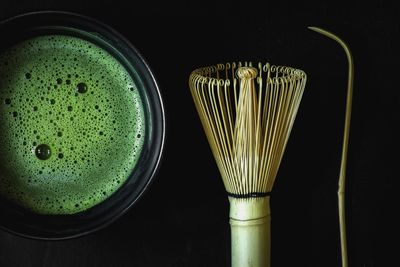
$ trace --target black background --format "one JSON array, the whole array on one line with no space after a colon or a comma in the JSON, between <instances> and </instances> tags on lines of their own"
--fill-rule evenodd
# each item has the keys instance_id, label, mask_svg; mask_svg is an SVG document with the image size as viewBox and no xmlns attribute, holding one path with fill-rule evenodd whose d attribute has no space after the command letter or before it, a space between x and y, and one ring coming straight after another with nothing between
<instances>
[{"instance_id":1,"label":"black background","mask_svg":"<svg viewBox=\"0 0 400 267\"><path fill-rule=\"evenodd\" d=\"M29 11L48 9L72 11L93 17L110 25L129 39L145 57L157 77L163 94L167 115L168 133L163 162L157 177L150 189L129 212L106 229L78 239L56 242L28 240L0 231L0 266L230 266L229 208L226 194L192 102L187 83L190 72L197 67L235 60L258 60L301 68L307 73L308 79L301 106L274 186L272 198L272 266L340 266L340 250L336 195L342 137L347 74L346 58L340 47L331 40L305 29L309 25L321 26L340 35L351 47L355 62L354 98L350 144L346 201L350 266L398 266L397 222L393 219L397 212L398 120L399 90L399 11L394 6L379 3L358 5L350 3L343 6L336 2L329 3L323 1L313 4L267 1L263 5L253 2L238 3L146 1L142 2L114 1L20 1L1 0L0 5L0 19Z\"/></svg>"}]
</instances>

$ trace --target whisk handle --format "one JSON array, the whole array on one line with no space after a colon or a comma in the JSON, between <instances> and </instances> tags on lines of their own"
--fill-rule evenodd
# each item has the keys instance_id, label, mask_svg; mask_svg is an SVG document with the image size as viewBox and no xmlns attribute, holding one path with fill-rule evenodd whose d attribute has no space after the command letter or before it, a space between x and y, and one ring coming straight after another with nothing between
<instances>
[{"instance_id":1,"label":"whisk handle","mask_svg":"<svg viewBox=\"0 0 400 267\"><path fill-rule=\"evenodd\" d=\"M270 218L269 196L265 197L259 198L240 199L230 198L230 215L231 237L231 267L270 267L270 238L271 234L270 230L271 216Z\"/></svg>"}]
</instances>

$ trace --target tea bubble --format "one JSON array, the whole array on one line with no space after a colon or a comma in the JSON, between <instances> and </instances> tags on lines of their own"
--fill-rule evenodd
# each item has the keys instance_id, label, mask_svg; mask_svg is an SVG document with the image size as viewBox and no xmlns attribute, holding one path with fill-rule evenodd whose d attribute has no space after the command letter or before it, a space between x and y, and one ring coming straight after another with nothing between
<instances>
[{"instance_id":1,"label":"tea bubble","mask_svg":"<svg viewBox=\"0 0 400 267\"><path fill-rule=\"evenodd\" d=\"M78 84L77 87L77 91L82 94L87 92L87 88L88 89L86 84L82 82Z\"/></svg>"},{"instance_id":2,"label":"tea bubble","mask_svg":"<svg viewBox=\"0 0 400 267\"><path fill-rule=\"evenodd\" d=\"M46 144L40 144L42 145L38 145L35 150L35 153L38 159L39 158L41 160L46 160L50 158L51 156L51 147Z\"/></svg>"}]
</instances>

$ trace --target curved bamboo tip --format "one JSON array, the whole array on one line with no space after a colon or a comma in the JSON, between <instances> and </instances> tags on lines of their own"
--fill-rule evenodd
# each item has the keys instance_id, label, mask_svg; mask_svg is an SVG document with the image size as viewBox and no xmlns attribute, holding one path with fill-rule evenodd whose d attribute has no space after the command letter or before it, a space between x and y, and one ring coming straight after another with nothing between
<instances>
[{"instance_id":1,"label":"curved bamboo tip","mask_svg":"<svg viewBox=\"0 0 400 267\"><path fill-rule=\"evenodd\" d=\"M327 30L318 27L312 26L308 26L310 27L306 27L309 29L320 34L332 39L341 45L342 47L345 51L347 55L350 66L352 66L352 58L350 50L348 46L340 37L333 33Z\"/></svg>"},{"instance_id":2,"label":"curved bamboo tip","mask_svg":"<svg viewBox=\"0 0 400 267\"><path fill-rule=\"evenodd\" d=\"M325 34L326 32L327 31L323 29L318 27L312 26L311 26L306 27L310 30L320 33Z\"/></svg>"}]
</instances>

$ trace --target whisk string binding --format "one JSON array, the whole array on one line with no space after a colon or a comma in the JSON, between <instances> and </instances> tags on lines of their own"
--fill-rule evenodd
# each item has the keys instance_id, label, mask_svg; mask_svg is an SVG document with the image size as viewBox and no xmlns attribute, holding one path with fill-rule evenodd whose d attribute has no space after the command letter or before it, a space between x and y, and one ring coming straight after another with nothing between
<instances>
[{"instance_id":1,"label":"whisk string binding","mask_svg":"<svg viewBox=\"0 0 400 267\"><path fill-rule=\"evenodd\" d=\"M253 192L245 194L238 194L227 192L227 195L230 197L242 199L247 198L255 198L271 196L271 192Z\"/></svg>"}]
</instances>

